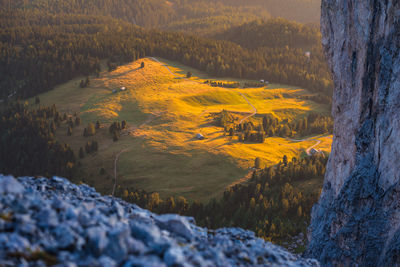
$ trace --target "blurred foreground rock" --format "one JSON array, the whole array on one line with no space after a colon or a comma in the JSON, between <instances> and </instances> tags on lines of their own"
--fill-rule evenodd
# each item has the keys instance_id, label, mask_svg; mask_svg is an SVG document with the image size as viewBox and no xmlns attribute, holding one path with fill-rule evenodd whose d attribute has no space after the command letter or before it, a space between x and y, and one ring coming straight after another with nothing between
<instances>
[{"instance_id":1,"label":"blurred foreground rock","mask_svg":"<svg viewBox=\"0 0 400 267\"><path fill-rule=\"evenodd\" d=\"M166 215L157 215L116 198L101 195L92 188L85 185L77 186L62 178L55 177L51 179L23 177L16 179L0 175L0 266L44 266L48 265L67 266L222 266L319 266L317 261L303 259L281 248L256 237L253 232L237 228L226 228L212 231L196 226L193 219L172 214Z\"/></svg>"}]
</instances>

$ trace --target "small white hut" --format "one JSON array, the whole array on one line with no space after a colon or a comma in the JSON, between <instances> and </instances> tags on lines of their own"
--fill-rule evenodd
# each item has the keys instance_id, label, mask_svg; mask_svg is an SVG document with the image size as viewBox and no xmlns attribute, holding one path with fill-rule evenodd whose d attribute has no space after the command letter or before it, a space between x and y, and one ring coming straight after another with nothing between
<instances>
[{"instance_id":1,"label":"small white hut","mask_svg":"<svg viewBox=\"0 0 400 267\"><path fill-rule=\"evenodd\" d=\"M313 148L310 150L310 154L312 155L316 155L314 154L320 153L320 151Z\"/></svg>"},{"instance_id":2,"label":"small white hut","mask_svg":"<svg viewBox=\"0 0 400 267\"><path fill-rule=\"evenodd\" d=\"M196 138L199 140L204 140L205 138L202 134L198 133L197 135L196 133Z\"/></svg>"}]
</instances>

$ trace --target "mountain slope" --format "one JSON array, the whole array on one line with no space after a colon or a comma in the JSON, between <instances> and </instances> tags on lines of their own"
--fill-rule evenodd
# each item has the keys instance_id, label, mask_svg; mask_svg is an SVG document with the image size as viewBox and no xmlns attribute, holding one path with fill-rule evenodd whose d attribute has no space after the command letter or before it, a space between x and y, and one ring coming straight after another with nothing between
<instances>
[{"instance_id":1,"label":"mountain slope","mask_svg":"<svg viewBox=\"0 0 400 267\"><path fill-rule=\"evenodd\" d=\"M123 20L141 26L149 28L160 28L177 31L182 31L205 35L215 32L234 25L238 25L256 19L267 19L271 17L280 17L301 22L309 22L318 23L319 19L319 10L320 0L286 0L277 2L276 0L260 1L256 0L248 1L244 4L234 0L172 0L168 1L164 0L84 0L78 1L60 0L56 1L40 0L0 0L0 10L11 12L15 10L25 10L38 11L42 13L61 14L61 13L103 16L107 16ZM206 25L210 26L207 28L203 27Z\"/></svg>"},{"instance_id":2,"label":"mountain slope","mask_svg":"<svg viewBox=\"0 0 400 267\"><path fill-rule=\"evenodd\" d=\"M279 18L276 19L272 19L265 21L258 20L232 27L225 31L214 36L215 39L226 40L231 41L249 49L255 49L261 47L279 48L287 46L290 48L299 48L310 49L313 47L320 47L320 37L321 39L319 28L315 26L309 26Z\"/></svg>"}]
</instances>

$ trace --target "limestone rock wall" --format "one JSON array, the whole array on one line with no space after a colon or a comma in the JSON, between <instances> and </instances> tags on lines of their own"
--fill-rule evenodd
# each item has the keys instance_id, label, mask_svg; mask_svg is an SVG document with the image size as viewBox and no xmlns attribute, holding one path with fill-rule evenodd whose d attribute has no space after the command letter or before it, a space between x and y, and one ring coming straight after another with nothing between
<instances>
[{"instance_id":1,"label":"limestone rock wall","mask_svg":"<svg viewBox=\"0 0 400 267\"><path fill-rule=\"evenodd\" d=\"M400 264L400 85L400 1L382 0L322 0L321 26L324 49L332 72L335 85L332 111L335 123L332 151L328 164L322 194L318 204L314 207L309 232L310 243L306 254L317 258L324 264L341 264L346 266L357 263L374 266Z\"/></svg>"}]
</instances>

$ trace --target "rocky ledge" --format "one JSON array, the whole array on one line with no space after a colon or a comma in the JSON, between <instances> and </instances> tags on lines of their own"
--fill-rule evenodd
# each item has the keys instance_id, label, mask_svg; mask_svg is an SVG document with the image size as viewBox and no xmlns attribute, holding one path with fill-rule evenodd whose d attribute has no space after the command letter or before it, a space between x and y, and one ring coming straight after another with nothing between
<instances>
[{"instance_id":1,"label":"rocky ledge","mask_svg":"<svg viewBox=\"0 0 400 267\"><path fill-rule=\"evenodd\" d=\"M67 266L211 266L248 266L252 265L273 266L320 266L316 260L303 259L257 237L252 232L237 228L225 228L212 231L196 226L193 218L173 214L157 215L116 198L101 195L86 185L75 185L65 179L56 177L51 179L24 177L16 179L10 176L0 176L0 266L44 266L48 265Z\"/></svg>"}]
</instances>

